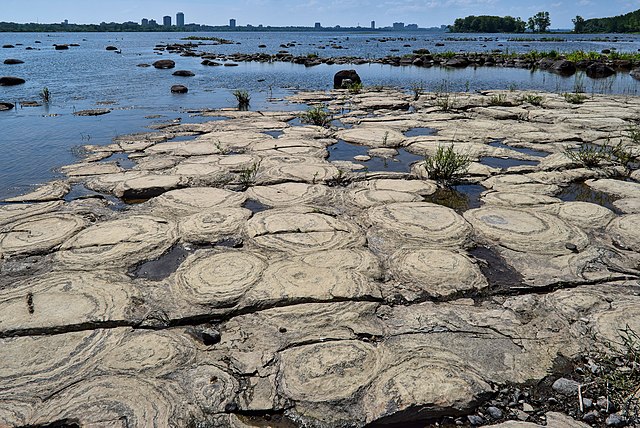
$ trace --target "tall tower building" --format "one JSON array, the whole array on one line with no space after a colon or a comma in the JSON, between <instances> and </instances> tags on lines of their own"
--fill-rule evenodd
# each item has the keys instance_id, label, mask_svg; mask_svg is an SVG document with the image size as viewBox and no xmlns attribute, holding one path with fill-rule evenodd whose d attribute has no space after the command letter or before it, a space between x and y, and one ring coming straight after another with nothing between
<instances>
[{"instance_id":1,"label":"tall tower building","mask_svg":"<svg viewBox=\"0 0 640 428\"><path fill-rule=\"evenodd\" d=\"M147 18L143 18L141 22L141 24L144 28L145 27L149 26L149 20Z\"/></svg>"},{"instance_id":2,"label":"tall tower building","mask_svg":"<svg viewBox=\"0 0 640 428\"><path fill-rule=\"evenodd\" d=\"M172 22L172 20L171 16L164 16L163 19L163 25L166 27L170 27Z\"/></svg>"},{"instance_id":3,"label":"tall tower building","mask_svg":"<svg viewBox=\"0 0 640 428\"><path fill-rule=\"evenodd\" d=\"M230 27L232 28L236 28L236 19L230 19L229 24Z\"/></svg>"},{"instance_id":4,"label":"tall tower building","mask_svg":"<svg viewBox=\"0 0 640 428\"><path fill-rule=\"evenodd\" d=\"M371 29L376 29L376 23L375 21L371 21Z\"/></svg>"},{"instance_id":5,"label":"tall tower building","mask_svg":"<svg viewBox=\"0 0 640 428\"><path fill-rule=\"evenodd\" d=\"M179 27L184 27L185 23L185 19L184 14L183 12L178 12L176 16L176 26Z\"/></svg>"}]
</instances>

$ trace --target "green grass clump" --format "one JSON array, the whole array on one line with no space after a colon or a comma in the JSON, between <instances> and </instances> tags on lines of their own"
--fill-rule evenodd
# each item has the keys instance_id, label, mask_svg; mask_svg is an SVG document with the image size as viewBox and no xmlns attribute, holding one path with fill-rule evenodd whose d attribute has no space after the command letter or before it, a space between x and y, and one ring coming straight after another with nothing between
<instances>
[{"instance_id":1,"label":"green grass clump","mask_svg":"<svg viewBox=\"0 0 640 428\"><path fill-rule=\"evenodd\" d=\"M51 94L48 88L46 87L44 87L40 93L40 96L44 103L49 103L51 99Z\"/></svg>"},{"instance_id":2,"label":"green grass clump","mask_svg":"<svg viewBox=\"0 0 640 428\"><path fill-rule=\"evenodd\" d=\"M587 52L580 50L578 50L565 54L565 58L570 61L575 62L586 60L597 60L601 58L601 54L597 52L591 51Z\"/></svg>"},{"instance_id":3,"label":"green grass clump","mask_svg":"<svg viewBox=\"0 0 640 428\"><path fill-rule=\"evenodd\" d=\"M361 83L353 83L349 85L348 84L347 90L352 94L358 94L362 92L363 88L363 84Z\"/></svg>"},{"instance_id":4,"label":"green grass clump","mask_svg":"<svg viewBox=\"0 0 640 428\"><path fill-rule=\"evenodd\" d=\"M318 126L328 126L332 120L331 114L321 106L317 106L312 108L311 108L299 116L300 120L304 123L312 124Z\"/></svg>"},{"instance_id":5,"label":"green grass clump","mask_svg":"<svg viewBox=\"0 0 640 428\"><path fill-rule=\"evenodd\" d=\"M421 82L415 82L411 84L411 91L413 92L414 100L418 100L420 96L424 93L425 89L425 87L424 82L420 81Z\"/></svg>"},{"instance_id":6,"label":"green grass clump","mask_svg":"<svg viewBox=\"0 0 640 428\"><path fill-rule=\"evenodd\" d=\"M442 146L438 146L435 156L425 156L425 168L430 179L447 181L466 173L471 162L470 158L468 156L456 153L452 145L447 147Z\"/></svg>"},{"instance_id":7,"label":"green grass clump","mask_svg":"<svg viewBox=\"0 0 640 428\"><path fill-rule=\"evenodd\" d=\"M262 161L256 161L251 166L244 169L240 172L240 183L246 188L251 186L255 183L259 170Z\"/></svg>"},{"instance_id":8,"label":"green grass clump","mask_svg":"<svg viewBox=\"0 0 640 428\"><path fill-rule=\"evenodd\" d=\"M578 148L573 150L569 149L564 149L564 154L575 163L588 168L598 167L603 163L611 160L612 152L611 147L607 144L601 146L590 144L582 145Z\"/></svg>"},{"instance_id":9,"label":"green grass clump","mask_svg":"<svg viewBox=\"0 0 640 428\"><path fill-rule=\"evenodd\" d=\"M544 100L542 96L538 95L530 94L528 94L522 97L522 101L523 101L536 106L541 106Z\"/></svg>"},{"instance_id":10,"label":"green grass clump","mask_svg":"<svg viewBox=\"0 0 640 428\"><path fill-rule=\"evenodd\" d=\"M504 94L498 94L496 95L492 95L489 100L488 104L491 106L508 106L512 105L507 101L507 96Z\"/></svg>"},{"instance_id":11,"label":"green grass clump","mask_svg":"<svg viewBox=\"0 0 640 428\"><path fill-rule=\"evenodd\" d=\"M250 104L251 97L248 91L244 90L236 90L232 93L236 99L238 103L238 107L241 109L247 109Z\"/></svg>"},{"instance_id":12,"label":"green grass clump","mask_svg":"<svg viewBox=\"0 0 640 428\"><path fill-rule=\"evenodd\" d=\"M575 104L582 104L588 98L586 95L579 93L564 93L563 95L565 99L568 103Z\"/></svg>"}]
</instances>

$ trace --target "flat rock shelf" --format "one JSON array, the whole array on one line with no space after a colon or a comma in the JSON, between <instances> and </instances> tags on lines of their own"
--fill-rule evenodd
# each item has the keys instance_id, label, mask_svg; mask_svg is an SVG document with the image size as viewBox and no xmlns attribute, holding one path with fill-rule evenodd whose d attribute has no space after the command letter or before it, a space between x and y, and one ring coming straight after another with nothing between
<instances>
[{"instance_id":1,"label":"flat rock shelf","mask_svg":"<svg viewBox=\"0 0 640 428\"><path fill-rule=\"evenodd\" d=\"M575 105L556 93L536 93L537 105L527 103L529 93L500 91L413 96L393 89L353 92L305 92L290 96L289 103L323 103L341 127L308 125L296 120L303 111L271 112L224 110L204 112L198 123L175 123L146 134L118 136L107 146L84 146L85 159L62 169L66 177L0 203L0 426L236 427L424 427L428 426L573 427L603 426L615 418L629 425L640 423L618 406L600 405L602 391L580 390L589 407L551 385L585 382L584 371L572 370L596 350L607 356L623 329L640 332L640 176L636 170L640 147L635 128L640 112L640 97L594 95ZM452 181L431 180L425 162L442 145L468 157L470 166ZM596 164L580 161L580 147L608 147L614 135L628 162L617 152ZM374 168L372 159L395 163L404 153L413 156L399 168ZM352 154L330 155L338 144L349 145ZM490 165L485 159L510 159L510 164ZM570 197L578 188L587 190L582 197Z\"/></svg>"}]
</instances>

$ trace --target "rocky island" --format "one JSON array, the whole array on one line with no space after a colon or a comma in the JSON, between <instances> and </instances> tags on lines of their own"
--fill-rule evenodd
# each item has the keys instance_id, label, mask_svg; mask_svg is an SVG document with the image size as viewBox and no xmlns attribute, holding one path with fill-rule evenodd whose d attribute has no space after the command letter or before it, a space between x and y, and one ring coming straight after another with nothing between
<instances>
[{"instance_id":1,"label":"rocky island","mask_svg":"<svg viewBox=\"0 0 640 428\"><path fill-rule=\"evenodd\" d=\"M389 89L298 93L289 101L325 107L334 120L322 126L304 123L305 112L205 111L210 120L195 124L166 124L149 133L118 136L108 146L86 146L83 162L62 168L67 177L5 202L0 211L0 426L191 427L360 427L494 425L505 428L620 426L637 424L637 393L611 381L621 377L637 380L637 367L624 359L639 345L620 339L640 331L640 175L638 171L640 98L629 96L573 97L550 93L507 92L409 94ZM433 180L423 159L433 159L439 147L450 147L471 161L455 181ZM344 148L359 152L358 158L339 155Z\"/></svg>"}]
</instances>

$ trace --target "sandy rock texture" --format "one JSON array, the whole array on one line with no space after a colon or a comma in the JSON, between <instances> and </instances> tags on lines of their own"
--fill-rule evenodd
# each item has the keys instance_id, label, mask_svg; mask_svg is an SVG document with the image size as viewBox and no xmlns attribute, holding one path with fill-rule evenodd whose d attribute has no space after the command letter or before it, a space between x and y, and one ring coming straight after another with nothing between
<instances>
[{"instance_id":1,"label":"sandy rock texture","mask_svg":"<svg viewBox=\"0 0 640 428\"><path fill-rule=\"evenodd\" d=\"M318 127L293 121L301 112L214 111L202 115L227 119L159 126L153 132L118 137L107 147L88 146L86 159L62 169L67 177L0 204L0 414L0 426L183 427L346 427L489 425L504 427L585 427L577 402L521 393L532 385L546 385L566 375L566 365L595 350L603 353L625 325L640 332L640 192L637 157L624 166L612 158L590 167L565 154L589 144L602 145L614 135L630 153L639 153L640 145L628 131L640 113L640 97L594 96L575 106L558 94L542 93L540 106L526 102L528 92L498 92L407 95L390 89L353 95L346 91L300 93L290 102L322 103L342 126ZM470 166L455 182L430 179L424 159L445 144L470 157ZM127 154L134 166L128 168L106 161L112 154ZM603 427L607 414L601 413L593 423ZM516 399L501 399L517 389Z\"/></svg>"}]
</instances>

